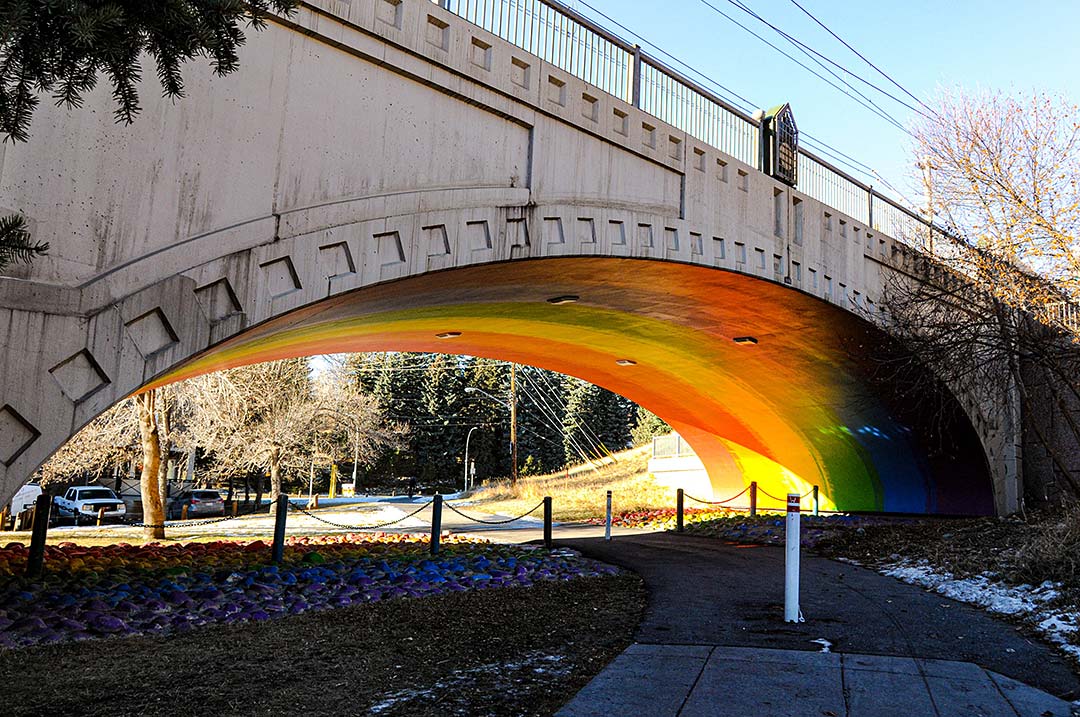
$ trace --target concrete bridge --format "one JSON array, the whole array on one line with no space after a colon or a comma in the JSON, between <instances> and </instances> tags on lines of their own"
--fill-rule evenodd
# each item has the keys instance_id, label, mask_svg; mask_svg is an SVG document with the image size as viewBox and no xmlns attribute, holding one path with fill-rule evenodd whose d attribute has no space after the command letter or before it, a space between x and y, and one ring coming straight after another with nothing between
<instances>
[{"instance_id":1,"label":"concrete bridge","mask_svg":"<svg viewBox=\"0 0 1080 717\"><path fill-rule=\"evenodd\" d=\"M203 67L187 68L187 98L175 104L161 100L152 79L143 83L144 114L131 127L114 126L108 88L99 88L78 111L39 108L28 144L0 148L0 209L26 213L35 238L51 242L51 255L0 277L0 499L6 500L68 437L109 406L144 387L256 361L328 352L384 350L439 351L501 358L564 372L610 388L657 412L690 442L707 467L716 495L731 495L752 479L774 494L820 485L825 508L927 512L1012 512L1020 495L1017 414L1007 390L993 407L966 404L942 443L931 423L893 390L875 385L854 346L884 342L877 306L890 272L911 273L916 254L898 239L917 219L803 150L793 186L783 180L783 157L770 155L761 120L748 117L573 12L541 0L452 1L451 8L423 0L315 0L249 38L238 73L216 79Z\"/></svg>"}]
</instances>

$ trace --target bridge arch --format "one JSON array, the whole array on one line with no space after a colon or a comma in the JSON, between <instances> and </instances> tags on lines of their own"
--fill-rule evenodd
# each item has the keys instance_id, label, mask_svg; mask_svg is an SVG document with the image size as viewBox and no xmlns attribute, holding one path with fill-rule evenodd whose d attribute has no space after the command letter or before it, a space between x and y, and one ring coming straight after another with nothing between
<instances>
[{"instance_id":1,"label":"bridge arch","mask_svg":"<svg viewBox=\"0 0 1080 717\"><path fill-rule=\"evenodd\" d=\"M425 1L363 0L347 3L325 0L251 38L241 71L223 80L193 71L184 104L174 107L144 90L145 114L132 128L113 127L107 87L92 93L80 111L40 107L29 144L5 149L0 170L0 206L24 209L36 236L54 246L49 258L0 279L0 498L9 494L78 428L134 390L203 370L287 355L363 349L439 350L500 357L579 375L653 408L681 431L710 467L717 492L760 473L795 487L817 483L841 509L988 512L985 458L970 455L970 426L957 427L959 455L938 459L916 438L912 421L861 381L860 370L840 349L840 340L874 334L868 322L887 272L905 271L911 252L876 228L838 211ZM993 449L1000 437L981 426L976 440ZM994 472L994 498L1002 508L1002 478ZM576 304L549 304L558 295L580 296ZM450 342L434 338L445 330L462 332ZM734 344L739 336L754 336L757 345Z\"/></svg>"}]
</instances>

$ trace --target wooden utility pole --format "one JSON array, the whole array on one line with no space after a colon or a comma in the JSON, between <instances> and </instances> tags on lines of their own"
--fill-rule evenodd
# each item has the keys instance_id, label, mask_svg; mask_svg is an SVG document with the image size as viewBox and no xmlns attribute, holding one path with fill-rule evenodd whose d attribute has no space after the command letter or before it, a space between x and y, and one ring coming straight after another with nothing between
<instances>
[{"instance_id":1,"label":"wooden utility pole","mask_svg":"<svg viewBox=\"0 0 1080 717\"><path fill-rule=\"evenodd\" d=\"M511 452L511 484L516 485L518 477L518 453L517 430L517 403L516 380L516 363L511 363L509 404L510 414L510 430Z\"/></svg>"}]
</instances>

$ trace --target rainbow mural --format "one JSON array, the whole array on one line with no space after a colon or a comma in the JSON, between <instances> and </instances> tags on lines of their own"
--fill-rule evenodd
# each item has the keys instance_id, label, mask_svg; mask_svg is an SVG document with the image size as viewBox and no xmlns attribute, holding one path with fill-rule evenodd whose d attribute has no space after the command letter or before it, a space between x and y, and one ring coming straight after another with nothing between
<instances>
[{"instance_id":1,"label":"rainbow mural","mask_svg":"<svg viewBox=\"0 0 1080 717\"><path fill-rule=\"evenodd\" d=\"M252 328L216 346L154 381L158 385L249 363L313 354L391 350L461 354L503 359L573 375L622 394L660 415L690 443L706 466L716 497L732 496L752 480L776 496L820 486L823 508L867 511L961 513L993 513L991 484L977 436L965 421L949 427L947 436L930 434L927 421L873 389L850 347L885 340L873 327L837 307L796 290L727 271L656 260L574 257L526 260L448 270L390 282L330 298ZM576 296L573 303L552 304L550 298ZM756 343L734 341L752 336Z\"/></svg>"}]
</instances>

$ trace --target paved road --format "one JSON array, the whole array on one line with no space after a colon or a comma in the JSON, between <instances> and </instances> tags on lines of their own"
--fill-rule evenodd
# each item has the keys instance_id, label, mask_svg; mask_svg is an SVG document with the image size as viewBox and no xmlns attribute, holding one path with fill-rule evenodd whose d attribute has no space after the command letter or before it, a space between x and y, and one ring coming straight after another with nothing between
<instances>
[{"instance_id":1,"label":"paved road","mask_svg":"<svg viewBox=\"0 0 1080 717\"><path fill-rule=\"evenodd\" d=\"M1080 699L1080 679L1053 648L974 608L850 564L803 555L801 607L807 622L789 625L782 620L783 580L783 549L774 547L729 545L713 539L657 533L622 537L608 542L596 538L556 541L597 559L631 569L644 577L650 594L648 609L636 636L637 642L651 644L724 646L811 651L822 649L818 639L828 640L834 652L973 662L999 674L1024 682L1068 700Z\"/></svg>"}]
</instances>

